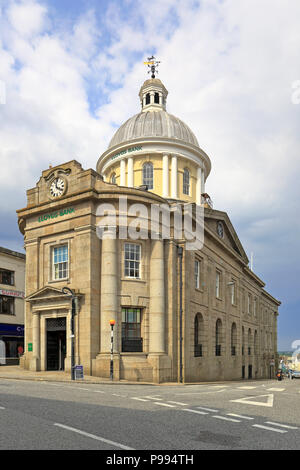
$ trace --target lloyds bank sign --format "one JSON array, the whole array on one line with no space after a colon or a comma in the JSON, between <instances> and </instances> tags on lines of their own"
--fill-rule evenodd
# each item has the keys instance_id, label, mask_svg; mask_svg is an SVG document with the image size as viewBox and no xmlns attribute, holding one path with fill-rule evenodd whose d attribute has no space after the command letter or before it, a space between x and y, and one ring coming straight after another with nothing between
<instances>
[{"instance_id":1,"label":"lloyds bank sign","mask_svg":"<svg viewBox=\"0 0 300 470\"><path fill-rule=\"evenodd\" d=\"M38 222L41 222L46 221L67 215L75 212L75 209L73 208L69 208L65 209L62 209L58 211L53 212L48 214L43 215L38 217Z\"/></svg>"},{"instance_id":2,"label":"lloyds bank sign","mask_svg":"<svg viewBox=\"0 0 300 470\"><path fill-rule=\"evenodd\" d=\"M119 157L120 156L133 152L142 150L142 146L136 146L124 150L116 154L109 159L112 160L113 160Z\"/></svg>"}]
</instances>

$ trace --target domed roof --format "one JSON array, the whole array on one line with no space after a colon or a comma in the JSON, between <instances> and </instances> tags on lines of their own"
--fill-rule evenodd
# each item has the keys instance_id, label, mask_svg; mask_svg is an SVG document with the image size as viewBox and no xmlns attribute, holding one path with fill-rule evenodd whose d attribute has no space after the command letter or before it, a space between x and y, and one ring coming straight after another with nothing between
<instances>
[{"instance_id":1,"label":"domed roof","mask_svg":"<svg viewBox=\"0 0 300 470\"><path fill-rule=\"evenodd\" d=\"M145 110L135 115L129 119L117 130L109 144L109 148L113 147L119 144L146 137L160 137L178 140L199 147L198 141L193 133L187 125L178 118L161 109L147 111Z\"/></svg>"}]
</instances>

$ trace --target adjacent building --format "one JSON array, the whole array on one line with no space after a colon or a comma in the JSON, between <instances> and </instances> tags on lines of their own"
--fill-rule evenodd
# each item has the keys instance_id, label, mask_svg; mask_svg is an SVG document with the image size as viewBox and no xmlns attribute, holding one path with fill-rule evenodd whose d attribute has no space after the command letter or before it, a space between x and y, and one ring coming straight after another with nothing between
<instances>
[{"instance_id":1,"label":"adjacent building","mask_svg":"<svg viewBox=\"0 0 300 470\"><path fill-rule=\"evenodd\" d=\"M25 254L10 250L6 248L0 247L0 365L11 364L15 364L19 363L19 357L24 347L24 308L25 286Z\"/></svg>"},{"instance_id":2,"label":"adjacent building","mask_svg":"<svg viewBox=\"0 0 300 470\"><path fill-rule=\"evenodd\" d=\"M141 111L123 124L113 137L108 148L98 160L96 169L83 169L80 163L74 160L44 170L36 186L27 191L27 206L17 211L20 229L23 234L26 251L26 344L21 366L33 370L71 370L71 301L64 288L72 289L77 301L74 329L75 363L83 365L86 374L110 377L111 331L110 320L115 320L113 349L114 378L150 382L178 381L185 382L271 377L277 358L277 319L280 302L266 291L264 282L249 268L249 260L226 212L213 209L204 186L211 169L210 157L200 148L196 137L186 124L166 111L167 91L161 80L152 77L141 86L140 94ZM196 233L202 222L203 242L191 248L189 235ZM192 216L189 232L180 230L184 225L188 211Z\"/></svg>"}]
</instances>

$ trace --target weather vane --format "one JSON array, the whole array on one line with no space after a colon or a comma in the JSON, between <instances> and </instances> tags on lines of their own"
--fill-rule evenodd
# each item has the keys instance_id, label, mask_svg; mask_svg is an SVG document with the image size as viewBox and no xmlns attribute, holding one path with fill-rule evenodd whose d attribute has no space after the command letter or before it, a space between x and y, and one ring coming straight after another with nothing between
<instances>
[{"instance_id":1,"label":"weather vane","mask_svg":"<svg viewBox=\"0 0 300 470\"><path fill-rule=\"evenodd\" d=\"M148 61L143 63L146 65L148 65L149 70L148 71L149 74L151 71L151 78L155 78L155 73L158 73L158 67L161 62L154 59L156 58L152 55L152 57L148 57Z\"/></svg>"}]
</instances>

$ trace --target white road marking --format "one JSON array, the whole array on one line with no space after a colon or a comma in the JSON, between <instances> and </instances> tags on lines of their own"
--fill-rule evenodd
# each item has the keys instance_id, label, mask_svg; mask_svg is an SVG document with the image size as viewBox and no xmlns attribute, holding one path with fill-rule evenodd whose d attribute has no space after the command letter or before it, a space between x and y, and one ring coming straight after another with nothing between
<instances>
[{"instance_id":1,"label":"white road marking","mask_svg":"<svg viewBox=\"0 0 300 470\"><path fill-rule=\"evenodd\" d=\"M241 421L236 419L230 418L228 418L223 416L215 415L216 416L211 416L214 418L228 421L235 422L239 422Z\"/></svg>"},{"instance_id":2,"label":"white road marking","mask_svg":"<svg viewBox=\"0 0 300 470\"><path fill-rule=\"evenodd\" d=\"M1 406L0 405L0 409L4 410L6 408Z\"/></svg>"},{"instance_id":3,"label":"white road marking","mask_svg":"<svg viewBox=\"0 0 300 470\"><path fill-rule=\"evenodd\" d=\"M111 394L114 396L121 397L126 397L124 395L116 394Z\"/></svg>"},{"instance_id":4,"label":"white road marking","mask_svg":"<svg viewBox=\"0 0 300 470\"><path fill-rule=\"evenodd\" d=\"M158 402L156 402L154 403L161 406L170 407L174 408L175 406L176 405L172 405L164 403Z\"/></svg>"},{"instance_id":5,"label":"white road marking","mask_svg":"<svg viewBox=\"0 0 300 470\"><path fill-rule=\"evenodd\" d=\"M171 403L177 405L186 406L189 404L173 401L168 401L168 403Z\"/></svg>"},{"instance_id":6,"label":"white road marking","mask_svg":"<svg viewBox=\"0 0 300 470\"><path fill-rule=\"evenodd\" d=\"M219 410L213 409L202 407L197 407L197 409L200 409L206 411L215 412L219 412Z\"/></svg>"},{"instance_id":7,"label":"white road marking","mask_svg":"<svg viewBox=\"0 0 300 470\"><path fill-rule=\"evenodd\" d=\"M254 389L257 387L255 386L241 386L236 388L246 390Z\"/></svg>"},{"instance_id":8,"label":"white road marking","mask_svg":"<svg viewBox=\"0 0 300 470\"><path fill-rule=\"evenodd\" d=\"M95 393L100 393L104 394L105 392L104 391L96 390L90 390Z\"/></svg>"},{"instance_id":9,"label":"white road marking","mask_svg":"<svg viewBox=\"0 0 300 470\"><path fill-rule=\"evenodd\" d=\"M163 399L158 397L152 396L145 396L145 398L153 400L158 400L159 401Z\"/></svg>"},{"instance_id":10,"label":"white road marking","mask_svg":"<svg viewBox=\"0 0 300 470\"><path fill-rule=\"evenodd\" d=\"M266 424L269 424L282 427L290 429L298 429L298 427L288 425L272 422L266 422Z\"/></svg>"},{"instance_id":11,"label":"white road marking","mask_svg":"<svg viewBox=\"0 0 300 470\"><path fill-rule=\"evenodd\" d=\"M144 402L148 402L149 400L141 398L135 397L131 397L131 399L140 401Z\"/></svg>"},{"instance_id":12,"label":"white road marking","mask_svg":"<svg viewBox=\"0 0 300 470\"><path fill-rule=\"evenodd\" d=\"M209 413L201 411L200 411L189 409L184 409L184 411L192 412L197 414L206 415Z\"/></svg>"},{"instance_id":13,"label":"white road marking","mask_svg":"<svg viewBox=\"0 0 300 470\"><path fill-rule=\"evenodd\" d=\"M284 388L269 388L266 390L271 391L283 391L286 389Z\"/></svg>"},{"instance_id":14,"label":"white road marking","mask_svg":"<svg viewBox=\"0 0 300 470\"><path fill-rule=\"evenodd\" d=\"M227 413L228 416L238 417L238 418L250 420L254 419L255 418L246 416L233 413Z\"/></svg>"},{"instance_id":15,"label":"white road marking","mask_svg":"<svg viewBox=\"0 0 300 470\"><path fill-rule=\"evenodd\" d=\"M231 402L235 402L245 404L247 404L259 406L273 407L273 403L274 395L272 394L267 394L269 395L264 395L250 396L238 399L230 400ZM267 397L267 401L265 402L253 401L253 399L261 398L263 397Z\"/></svg>"},{"instance_id":16,"label":"white road marking","mask_svg":"<svg viewBox=\"0 0 300 470\"><path fill-rule=\"evenodd\" d=\"M132 448L116 442L94 435L78 429L74 428L58 423L54 423L54 425L65 429L83 435L83 436L91 438L108 444L126 450L136 450Z\"/></svg>"},{"instance_id":17,"label":"white road marking","mask_svg":"<svg viewBox=\"0 0 300 470\"><path fill-rule=\"evenodd\" d=\"M284 433L289 432L284 430L278 429L277 429L261 425L257 424L253 425L252 426L254 427L267 430L275 432Z\"/></svg>"}]
</instances>

